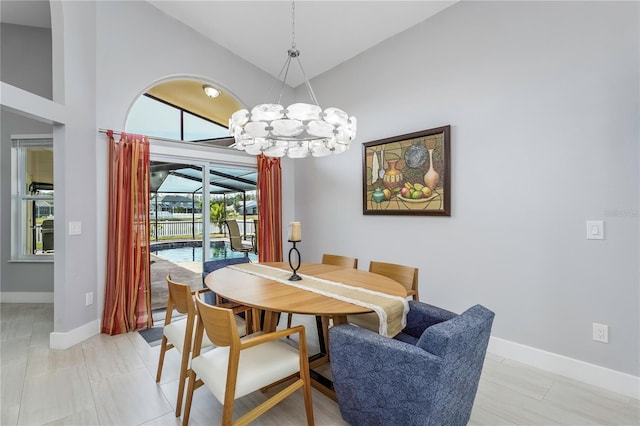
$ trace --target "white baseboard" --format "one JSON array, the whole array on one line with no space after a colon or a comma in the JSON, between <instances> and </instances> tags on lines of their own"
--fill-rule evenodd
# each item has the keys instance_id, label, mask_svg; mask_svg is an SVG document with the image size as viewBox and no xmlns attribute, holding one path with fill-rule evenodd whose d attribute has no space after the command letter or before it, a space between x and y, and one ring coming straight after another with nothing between
<instances>
[{"instance_id":1,"label":"white baseboard","mask_svg":"<svg viewBox=\"0 0 640 426\"><path fill-rule=\"evenodd\" d=\"M511 359L525 364L579 381L606 389L636 399L640 399L640 377L635 376L567 357L495 337L491 337L488 348L488 352L502 357Z\"/></svg>"},{"instance_id":2,"label":"white baseboard","mask_svg":"<svg viewBox=\"0 0 640 426\"><path fill-rule=\"evenodd\" d=\"M67 332L54 332L50 333L50 348L55 349L66 349L100 333L100 319L95 320Z\"/></svg>"},{"instance_id":3,"label":"white baseboard","mask_svg":"<svg viewBox=\"0 0 640 426\"><path fill-rule=\"evenodd\" d=\"M3 303L54 303L54 292L0 292L0 302Z\"/></svg>"}]
</instances>

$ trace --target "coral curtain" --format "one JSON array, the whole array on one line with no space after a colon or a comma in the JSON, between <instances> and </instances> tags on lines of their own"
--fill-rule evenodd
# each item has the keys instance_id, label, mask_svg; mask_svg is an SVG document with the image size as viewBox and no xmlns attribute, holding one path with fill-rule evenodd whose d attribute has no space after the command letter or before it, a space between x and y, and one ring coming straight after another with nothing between
<instances>
[{"instance_id":1,"label":"coral curtain","mask_svg":"<svg viewBox=\"0 0 640 426\"><path fill-rule=\"evenodd\" d=\"M105 304L102 323L102 333L114 335L152 326L150 293L149 212L150 168L149 164L149 142L147 137L122 133L119 141L115 141L113 131L107 131L109 149L108 164L108 178L109 184L106 283L105 288Z\"/></svg>"},{"instance_id":2,"label":"coral curtain","mask_svg":"<svg viewBox=\"0 0 640 426\"><path fill-rule=\"evenodd\" d=\"M257 158L258 175L257 180L257 195L260 223L258 230L258 254L260 262L278 262L282 261L282 184L280 158L267 157L260 154Z\"/></svg>"}]
</instances>

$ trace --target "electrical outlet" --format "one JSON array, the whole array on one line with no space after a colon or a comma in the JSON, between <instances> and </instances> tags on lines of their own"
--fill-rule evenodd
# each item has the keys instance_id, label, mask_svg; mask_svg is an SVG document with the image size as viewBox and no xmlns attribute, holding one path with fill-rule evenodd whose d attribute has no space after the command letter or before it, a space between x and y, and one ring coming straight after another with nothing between
<instances>
[{"instance_id":1,"label":"electrical outlet","mask_svg":"<svg viewBox=\"0 0 640 426\"><path fill-rule=\"evenodd\" d=\"M93 292L87 292L85 296L86 306L89 306L93 304Z\"/></svg>"},{"instance_id":2,"label":"electrical outlet","mask_svg":"<svg viewBox=\"0 0 640 426\"><path fill-rule=\"evenodd\" d=\"M593 323L593 340L595 341L604 343L608 343L608 325L599 324L597 323Z\"/></svg>"}]
</instances>

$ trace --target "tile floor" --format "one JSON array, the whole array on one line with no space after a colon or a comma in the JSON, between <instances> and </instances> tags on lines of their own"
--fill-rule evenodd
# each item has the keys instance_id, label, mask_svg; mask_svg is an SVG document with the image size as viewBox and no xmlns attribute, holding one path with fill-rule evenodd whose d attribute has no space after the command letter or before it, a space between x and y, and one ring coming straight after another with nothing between
<instances>
[{"instance_id":1,"label":"tile floor","mask_svg":"<svg viewBox=\"0 0 640 426\"><path fill-rule=\"evenodd\" d=\"M175 350L167 353L162 381L156 385L155 378L159 347L150 347L136 332L118 336L99 335L66 350L50 350L47 344L53 325L53 304L1 304L0 309L1 425L180 425L174 415L179 359ZM488 354L470 423L474 425L640 425L640 401ZM304 425L305 421L302 397L297 393L258 419L255 425ZM195 392L190 425L220 424L221 406L204 387ZM344 425L336 403L314 390L314 410L316 425ZM239 400L236 405L236 415L243 413L265 397L257 392ZM294 322L299 321L313 327L313 319L294 316Z\"/></svg>"}]
</instances>

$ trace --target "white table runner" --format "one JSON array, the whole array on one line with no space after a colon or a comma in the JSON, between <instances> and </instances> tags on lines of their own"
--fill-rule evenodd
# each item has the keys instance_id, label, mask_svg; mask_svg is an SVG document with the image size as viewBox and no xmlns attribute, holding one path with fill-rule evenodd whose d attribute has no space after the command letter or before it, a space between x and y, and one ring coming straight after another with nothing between
<instances>
[{"instance_id":1,"label":"white table runner","mask_svg":"<svg viewBox=\"0 0 640 426\"><path fill-rule=\"evenodd\" d=\"M373 310L379 316L379 333L384 336L392 337L399 333L406 325L406 317L409 310L408 302L406 298L395 296L334 281L327 280L304 274L299 274L303 279L299 281L289 281L290 271L265 265L250 263L230 266L228 268L256 276L269 279L284 284L347 302Z\"/></svg>"}]
</instances>

